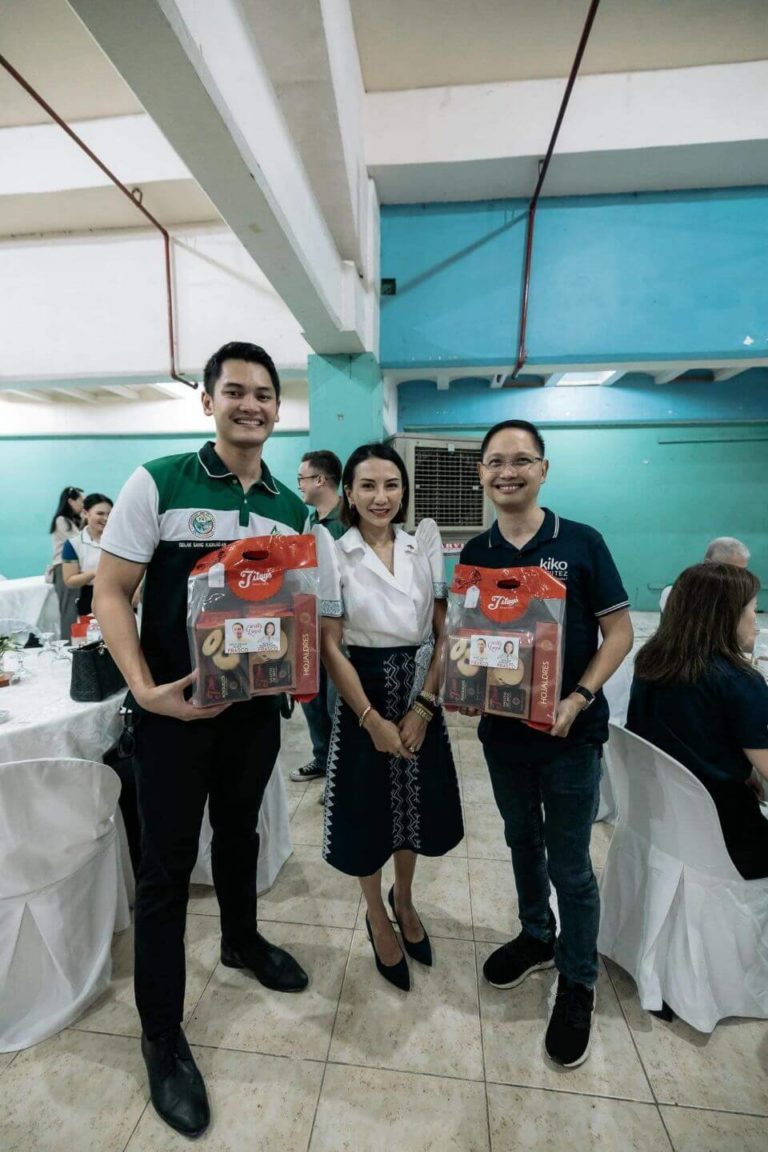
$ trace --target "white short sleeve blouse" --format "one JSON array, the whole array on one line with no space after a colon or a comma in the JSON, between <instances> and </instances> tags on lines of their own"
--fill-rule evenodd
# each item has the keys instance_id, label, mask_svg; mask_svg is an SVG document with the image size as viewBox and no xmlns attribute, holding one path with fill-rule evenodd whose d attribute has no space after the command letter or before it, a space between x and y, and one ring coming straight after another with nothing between
<instances>
[{"instance_id":1,"label":"white short sleeve blouse","mask_svg":"<svg viewBox=\"0 0 768 1152\"><path fill-rule=\"evenodd\" d=\"M346 645L370 647L419 646L432 636L434 599L446 598L446 589L442 544L438 528L434 520L422 520L413 536L395 525L394 573L390 572L364 540L357 528L351 528L335 543L324 528L317 532L322 616L344 618L343 639Z\"/></svg>"}]
</instances>

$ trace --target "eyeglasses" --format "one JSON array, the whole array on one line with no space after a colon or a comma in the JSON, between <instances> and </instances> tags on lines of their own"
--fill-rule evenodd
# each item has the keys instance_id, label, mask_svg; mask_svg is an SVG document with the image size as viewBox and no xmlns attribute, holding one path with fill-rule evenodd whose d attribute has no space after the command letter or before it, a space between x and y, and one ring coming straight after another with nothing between
<instances>
[{"instance_id":1,"label":"eyeglasses","mask_svg":"<svg viewBox=\"0 0 768 1152\"><path fill-rule=\"evenodd\" d=\"M491 473L499 473L506 465L518 471L530 469L536 462L543 462L544 457L536 456L519 455L512 457L492 457L490 460L481 462L481 466Z\"/></svg>"},{"instance_id":2,"label":"eyeglasses","mask_svg":"<svg viewBox=\"0 0 768 1152\"><path fill-rule=\"evenodd\" d=\"M305 476L297 476L297 483L300 487L305 481L317 478L322 474L310 474Z\"/></svg>"}]
</instances>

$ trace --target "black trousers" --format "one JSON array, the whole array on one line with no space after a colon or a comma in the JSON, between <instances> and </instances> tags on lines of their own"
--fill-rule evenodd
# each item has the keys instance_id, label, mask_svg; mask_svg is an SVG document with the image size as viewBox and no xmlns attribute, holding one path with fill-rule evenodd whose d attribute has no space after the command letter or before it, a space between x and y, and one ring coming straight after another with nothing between
<instances>
[{"instance_id":1,"label":"black trousers","mask_svg":"<svg viewBox=\"0 0 768 1152\"><path fill-rule=\"evenodd\" d=\"M182 1023L185 988L185 959L184 940L190 876L197 857L199 836L207 798L212 829L212 871L219 905L222 937L235 948L254 938L256 931L256 875L259 847L257 824L262 799L280 748L280 715L276 697L232 705L215 719L185 722L141 711L136 720L137 791L141 829L141 862L137 880L135 914L135 997L144 1032L150 1039Z\"/></svg>"}]
</instances>

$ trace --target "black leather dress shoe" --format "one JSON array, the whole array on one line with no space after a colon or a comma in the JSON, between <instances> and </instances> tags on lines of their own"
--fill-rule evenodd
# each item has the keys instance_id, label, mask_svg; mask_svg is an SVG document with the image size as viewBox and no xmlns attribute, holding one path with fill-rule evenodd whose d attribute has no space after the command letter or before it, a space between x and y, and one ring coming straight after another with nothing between
<instances>
[{"instance_id":1,"label":"black leather dress shoe","mask_svg":"<svg viewBox=\"0 0 768 1152\"><path fill-rule=\"evenodd\" d=\"M170 1126L183 1135L194 1138L202 1134L210 1123L210 1111L204 1081L196 1065L183 1032L179 1027L150 1041L142 1032L141 1043L142 1054L147 1068L152 1102L159 1116Z\"/></svg>"},{"instance_id":2,"label":"black leather dress shoe","mask_svg":"<svg viewBox=\"0 0 768 1152\"><path fill-rule=\"evenodd\" d=\"M222 941L221 952L221 961L224 966L250 970L264 987L281 992L302 992L307 986L309 981L307 973L288 952L269 943L264 937L257 933L253 941L235 948Z\"/></svg>"},{"instance_id":3,"label":"black leather dress shoe","mask_svg":"<svg viewBox=\"0 0 768 1152\"><path fill-rule=\"evenodd\" d=\"M431 942L422 923L421 925L424 935L423 940L416 942L411 942L406 938L401 921L396 912L394 896L394 885L388 893L388 901L397 922L405 949L409 956L426 966L432 966L432 957Z\"/></svg>"}]
</instances>

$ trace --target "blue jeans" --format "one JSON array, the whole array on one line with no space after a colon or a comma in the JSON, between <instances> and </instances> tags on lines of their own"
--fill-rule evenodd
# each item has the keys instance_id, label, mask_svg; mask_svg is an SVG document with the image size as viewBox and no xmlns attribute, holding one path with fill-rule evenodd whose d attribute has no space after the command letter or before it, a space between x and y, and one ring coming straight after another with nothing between
<instances>
[{"instance_id":1,"label":"blue jeans","mask_svg":"<svg viewBox=\"0 0 768 1152\"><path fill-rule=\"evenodd\" d=\"M319 681L319 690L317 696L309 702L302 704L310 735L314 763L325 771L327 766L333 714L336 706L337 692L333 681L329 678L323 665L321 663Z\"/></svg>"},{"instance_id":2,"label":"blue jeans","mask_svg":"<svg viewBox=\"0 0 768 1152\"><path fill-rule=\"evenodd\" d=\"M598 889L590 858L591 826L598 810L601 769L599 748L591 745L566 748L558 757L545 762L515 762L496 749L484 748L496 802L504 822L505 839L510 848L518 897L520 922L527 933L545 942L552 939L549 899L551 882L557 894L560 929L555 945L555 963L559 972L570 980L591 987L596 983L598 972L597 941L600 909Z\"/></svg>"}]
</instances>

